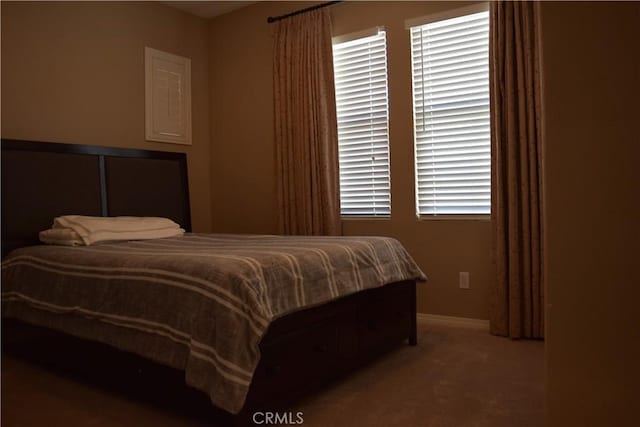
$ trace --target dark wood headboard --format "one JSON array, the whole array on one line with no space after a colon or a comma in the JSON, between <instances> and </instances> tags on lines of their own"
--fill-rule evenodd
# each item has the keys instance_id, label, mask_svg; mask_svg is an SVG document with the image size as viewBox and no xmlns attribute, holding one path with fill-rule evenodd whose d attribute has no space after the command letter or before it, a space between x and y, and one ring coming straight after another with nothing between
<instances>
[{"instance_id":1,"label":"dark wood headboard","mask_svg":"<svg viewBox=\"0 0 640 427\"><path fill-rule=\"evenodd\" d=\"M178 223L187 231L191 231L191 223L186 154L179 153L58 143L23 141L1 139L2 154L1 165L2 256L16 248L38 243L38 232L51 227L54 217L71 214L98 216L150 216L167 217Z\"/></svg>"}]
</instances>

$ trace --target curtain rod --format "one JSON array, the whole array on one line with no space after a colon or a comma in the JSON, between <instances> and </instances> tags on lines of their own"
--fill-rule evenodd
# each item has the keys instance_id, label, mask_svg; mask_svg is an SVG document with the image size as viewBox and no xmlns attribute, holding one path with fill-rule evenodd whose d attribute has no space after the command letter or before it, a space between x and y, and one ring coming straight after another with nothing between
<instances>
[{"instance_id":1,"label":"curtain rod","mask_svg":"<svg viewBox=\"0 0 640 427\"><path fill-rule=\"evenodd\" d=\"M284 15L273 17L268 17L267 20L268 23L272 23L289 17L308 12L314 10L326 7L335 4L343 2L341 1L330 1L323 3L319 4L306 8L289 13Z\"/></svg>"}]
</instances>

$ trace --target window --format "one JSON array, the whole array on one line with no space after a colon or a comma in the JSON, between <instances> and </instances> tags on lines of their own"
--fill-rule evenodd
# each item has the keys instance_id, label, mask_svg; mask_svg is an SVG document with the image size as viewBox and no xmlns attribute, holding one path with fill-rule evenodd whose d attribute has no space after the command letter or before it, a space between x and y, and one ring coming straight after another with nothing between
<instances>
[{"instance_id":1,"label":"window","mask_svg":"<svg viewBox=\"0 0 640 427\"><path fill-rule=\"evenodd\" d=\"M418 215L476 214L490 214L490 134L488 56L489 14L485 11L410 27L413 85L415 160L416 166L416 202Z\"/></svg>"},{"instance_id":2,"label":"window","mask_svg":"<svg viewBox=\"0 0 640 427\"><path fill-rule=\"evenodd\" d=\"M383 30L376 29L374 34L345 41L334 39L333 50L338 128L340 193L341 215L346 216L390 216L390 197L388 113L386 47L386 36Z\"/></svg>"}]
</instances>

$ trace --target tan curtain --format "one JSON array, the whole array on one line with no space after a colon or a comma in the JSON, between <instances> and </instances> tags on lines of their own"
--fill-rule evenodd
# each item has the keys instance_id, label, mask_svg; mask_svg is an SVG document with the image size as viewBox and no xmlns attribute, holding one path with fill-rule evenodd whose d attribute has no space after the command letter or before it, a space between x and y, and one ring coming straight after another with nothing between
<instances>
[{"instance_id":1,"label":"tan curtain","mask_svg":"<svg viewBox=\"0 0 640 427\"><path fill-rule=\"evenodd\" d=\"M333 69L330 14L325 8L287 18L276 23L274 42L275 139L277 154L278 191L280 214L280 232L286 234L309 235L339 235L341 230L339 203L336 106Z\"/></svg>"},{"instance_id":2,"label":"tan curtain","mask_svg":"<svg viewBox=\"0 0 640 427\"><path fill-rule=\"evenodd\" d=\"M492 170L492 212L495 235L495 252L497 268L497 284L492 300L491 333L516 338L542 338L544 334L544 304L542 264L541 148L539 59L537 6L532 2L499 1L490 3L490 68L491 102Z\"/></svg>"}]
</instances>

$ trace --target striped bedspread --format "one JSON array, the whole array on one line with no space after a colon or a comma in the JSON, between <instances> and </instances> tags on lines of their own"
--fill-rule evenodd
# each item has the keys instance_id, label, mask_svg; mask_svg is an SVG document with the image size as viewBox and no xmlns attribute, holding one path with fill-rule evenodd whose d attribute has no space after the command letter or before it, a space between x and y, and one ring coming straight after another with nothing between
<instances>
[{"instance_id":1,"label":"striped bedspread","mask_svg":"<svg viewBox=\"0 0 640 427\"><path fill-rule=\"evenodd\" d=\"M254 371L260 359L259 343L272 321L287 314L365 289L408 279L423 280L424 275L400 243L394 239L379 237L312 237L236 235L186 234L182 236L163 239L102 244L86 247L35 246L15 250L2 262L2 314L92 340L99 341L185 371L187 383L209 394L214 404L233 413L238 413L243 406Z\"/></svg>"}]
</instances>

